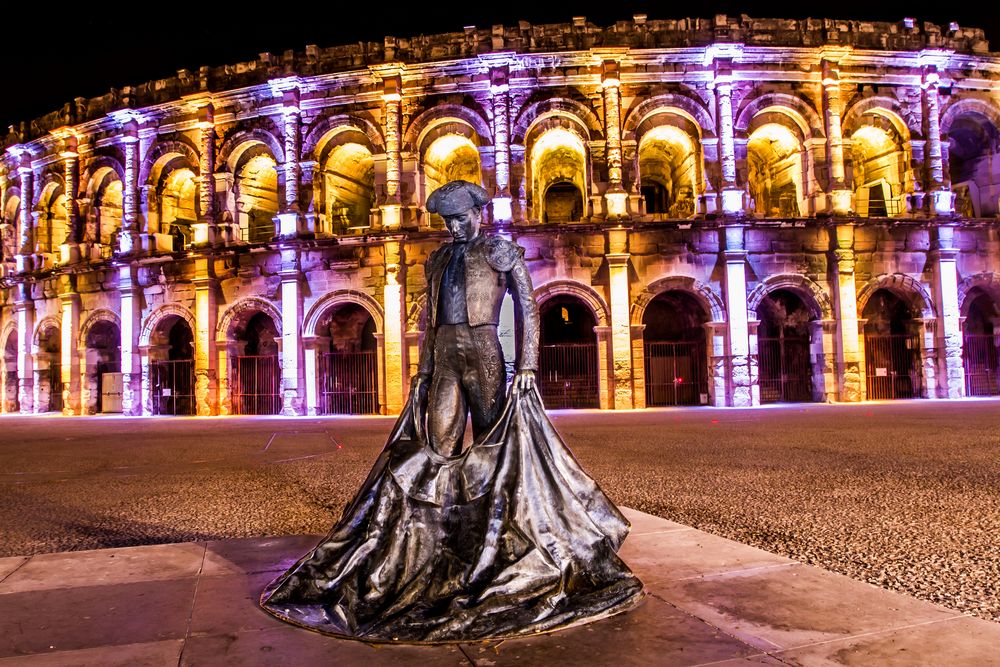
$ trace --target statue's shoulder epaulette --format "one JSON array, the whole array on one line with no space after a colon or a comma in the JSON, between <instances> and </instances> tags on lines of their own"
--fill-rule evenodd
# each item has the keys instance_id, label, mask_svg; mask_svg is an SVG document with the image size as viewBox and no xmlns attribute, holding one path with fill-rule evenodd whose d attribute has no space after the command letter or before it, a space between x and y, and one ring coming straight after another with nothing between
<instances>
[{"instance_id":1,"label":"statue's shoulder epaulette","mask_svg":"<svg viewBox=\"0 0 1000 667\"><path fill-rule=\"evenodd\" d=\"M499 236L490 236L486 242L486 253L488 262L493 269L500 272L506 272L511 270L518 259L524 255L524 248L517 244L507 240Z\"/></svg>"},{"instance_id":2,"label":"statue's shoulder epaulette","mask_svg":"<svg viewBox=\"0 0 1000 667\"><path fill-rule=\"evenodd\" d=\"M430 269L442 260L444 254L444 250L447 244L442 244L430 253L425 262L425 268Z\"/></svg>"}]
</instances>

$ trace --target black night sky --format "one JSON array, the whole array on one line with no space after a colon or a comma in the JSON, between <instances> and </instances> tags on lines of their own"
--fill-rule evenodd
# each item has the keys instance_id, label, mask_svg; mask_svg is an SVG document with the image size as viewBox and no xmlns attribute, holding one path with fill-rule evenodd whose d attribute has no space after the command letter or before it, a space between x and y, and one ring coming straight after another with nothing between
<instances>
[{"instance_id":1,"label":"black night sky","mask_svg":"<svg viewBox=\"0 0 1000 667\"><path fill-rule=\"evenodd\" d=\"M105 11L60 11L54 16L37 13L25 16L5 10L3 48L7 57L3 75L4 93L0 107L0 128L56 110L75 97L92 97L118 87L173 75L179 69L246 61L267 50L278 55L286 49L303 50L307 43L323 47L360 41L380 41L385 35L408 36L461 30L464 25L488 26L498 23L515 26L519 19L537 23L567 22L575 15L583 15L597 25L607 25L643 12L653 19L745 14L756 17L814 18L897 21L906 16L945 25L951 21L985 29L995 51L1000 51L1000 12L983 11L990 3L939 3L925 11L919 3L880 3L851 0L828 3L707 1L692 4L619 0L601 3L565 2L521 5L467 1L461 4L405 2L406 11L393 11L389 3L371 1L331 2L319 8L281 2L269 4L269 11L225 3L225 10L215 4L147 5L132 10L124 4Z\"/></svg>"}]
</instances>

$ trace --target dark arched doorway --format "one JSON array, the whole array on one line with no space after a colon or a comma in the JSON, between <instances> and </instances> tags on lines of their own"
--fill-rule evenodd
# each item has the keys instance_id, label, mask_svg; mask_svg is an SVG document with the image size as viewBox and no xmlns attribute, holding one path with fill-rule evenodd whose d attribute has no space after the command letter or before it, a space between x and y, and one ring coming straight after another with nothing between
<instances>
[{"instance_id":1,"label":"dark arched doorway","mask_svg":"<svg viewBox=\"0 0 1000 667\"><path fill-rule=\"evenodd\" d=\"M279 361L278 332L273 319L265 313L259 311L247 320L245 326L236 332L236 354L233 359L230 384L232 393L232 413L239 415L261 415L276 414L281 411L282 401L280 388L281 380L281 369Z\"/></svg>"},{"instance_id":2,"label":"dark arched doorway","mask_svg":"<svg viewBox=\"0 0 1000 667\"><path fill-rule=\"evenodd\" d=\"M557 223L577 221L581 220L583 216L582 201L582 194L577 186L569 181L557 181L546 189L544 199L544 222L549 223Z\"/></svg>"},{"instance_id":3,"label":"dark arched doorway","mask_svg":"<svg viewBox=\"0 0 1000 667\"><path fill-rule=\"evenodd\" d=\"M19 388L19 381L17 360L18 356L17 351L18 333L16 328L9 333L4 344L3 356L4 372L3 380L4 384L4 413L17 413L20 408L18 396Z\"/></svg>"},{"instance_id":4,"label":"dark arched doorway","mask_svg":"<svg viewBox=\"0 0 1000 667\"><path fill-rule=\"evenodd\" d=\"M35 412L58 412L62 410L63 404L63 389L61 359L61 339L59 329L55 326L48 326L39 333L38 342L38 352L36 356L36 367L37 399L35 405Z\"/></svg>"},{"instance_id":5,"label":"dark arched doorway","mask_svg":"<svg viewBox=\"0 0 1000 667\"><path fill-rule=\"evenodd\" d=\"M910 306L901 298L887 289L879 289L869 299L863 311L865 341L867 398L873 400L918 398L921 394L922 386L922 376L919 360L919 338Z\"/></svg>"},{"instance_id":6,"label":"dark arched doorway","mask_svg":"<svg viewBox=\"0 0 1000 667\"><path fill-rule=\"evenodd\" d=\"M809 330L810 312L800 297L789 290L778 289L766 294L756 309L760 322L758 329L759 375L760 403L789 402L807 402L813 400L812 374Z\"/></svg>"},{"instance_id":7,"label":"dark arched doorway","mask_svg":"<svg viewBox=\"0 0 1000 667\"><path fill-rule=\"evenodd\" d=\"M970 296L971 301L964 324L963 339L963 359L965 374L966 396L992 396L1000 394L1000 370L998 370L998 348L1000 348L1000 335L994 323L1000 322L995 302L988 294L977 289Z\"/></svg>"},{"instance_id":8,"label":"dark arched doorway","mask_svg":"<svg viewBox=\"0 0 1000 667\"><path fill-rule=\"evenodd\" d=\"M153 415L194 415L196 406L194 391L195 386L193 357L194 349L193 334L191 328L183 318L175 315L165 318L158 324L152 338L150 372L151 408Z\"/></svg>"},{"instance_id":9,"label":"dark arched doorway","mask_svg":"<svg viewBox=\"0 0 1000 667\"><path fill-rule=\"evenodd\" d=\"M542 303L540 309L540 344L538 386L545 405L549 409L568 408L599 408L597 342L594 328L596 324L595 317L589 308L577 298L567 295L557 295Z\"/></svg>"},{"instance_id":10,"label":"dark arched doorway","mask_svg":"<svg viewBox=\"0 0 1000 667\"><path fill-rule=\"evenodd\" d=\"M379 414L378 372L376 330L374 320L368 311L358 304L350 303L332 309L317 327L317 335L328 339L329 343L319 357L318 382L319 411L323 414Z\"/></svg>"},{"instance_id":11,"label":"dark arched doorway","mask_svg":"<svg viewBox=\"0 0 1000 667\"><path fill-rule=\"evenodd\" d=\"M680 290L668 290L658 295L648 304L643 315L644 333L646 400L648 406L702 405L708 402L707 376L706 371L707 359L704 325L707 321L706 313L697 300L690 294Z\"/></svg>"},{"instance_id":12,"label":"dark arched doorway","mask_svg":"<svg viewBox=\"0 0 1000 667\"><path fill-rule=\"evenodd\" d=\"M84 412L88 414L122 411L121 398L122 394L120 340L120 329L113 321L101 320L93 325L87 333L86 340L86 360L84 381L86 385Z\"/></svg>"}]
</instances>

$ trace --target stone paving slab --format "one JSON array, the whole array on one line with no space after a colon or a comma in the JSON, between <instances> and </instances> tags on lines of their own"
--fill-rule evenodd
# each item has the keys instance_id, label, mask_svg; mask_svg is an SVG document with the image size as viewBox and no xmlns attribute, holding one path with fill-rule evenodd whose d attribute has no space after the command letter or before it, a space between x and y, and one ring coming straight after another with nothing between
<instances>
[{"instance_id":1,"label":"stone paving slab","mask_svg":"<svg viewBox=\"0 0 1000 667\"><path fill-rule=\"evenodd\" d=\"M556 633L515 640L426 647L373 645L330 638L282 623L261 611L255 603L262 587L311 548L321 536L307 535L162 545L0 559L0 667L214 665L287 665L291 664L464 666L547 665L681 666L826 665L1000 665L1000 626L643 513L625 510L634 527L621 553L646 585L647 598L629 613Z\"/></svg>"}]
</instances>

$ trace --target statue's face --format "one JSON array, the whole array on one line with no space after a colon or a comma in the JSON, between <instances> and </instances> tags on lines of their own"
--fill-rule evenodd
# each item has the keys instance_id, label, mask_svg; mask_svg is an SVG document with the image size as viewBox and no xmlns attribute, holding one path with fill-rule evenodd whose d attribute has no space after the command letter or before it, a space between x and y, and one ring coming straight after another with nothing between
<instances>
[{"instance_id":1,"label":"statue's face","mask_svg":"<svg viewBox=\"0 0 1000 667\"><path fill-rule=\"evenodd\" d=\"M481 209L475 207L458 214L443 216L445 223L455 242L460 243L469 242L478 236L482 219L482 214Z\"/></svg>"}]
</instances>

